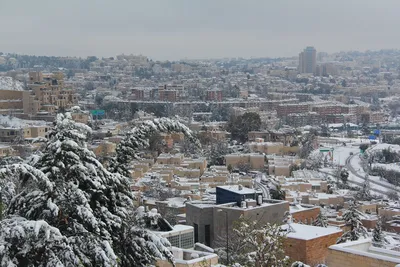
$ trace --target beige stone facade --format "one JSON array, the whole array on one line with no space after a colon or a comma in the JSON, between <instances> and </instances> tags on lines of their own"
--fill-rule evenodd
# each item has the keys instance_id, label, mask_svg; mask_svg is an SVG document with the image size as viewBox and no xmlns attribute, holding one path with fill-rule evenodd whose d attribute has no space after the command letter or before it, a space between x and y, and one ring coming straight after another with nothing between
<instances>
[{"instance_id":1,"label":"beige stone facade","mask_svg":"<svg viewBox=\"0 0 400 267\"><path fill-rule=\"evenodd\" d=\"M232 166L234 169L243 164L248 165L249 165L251 169L256 170L263 170L265 167L265 159L264 155L253 153L255 154L230 154L225 156L225 162L226 166Z\"/></svg>"},{"instance_id":2,"label":"beige stone facade","mask_svg":"<svg viewBox=\"0 0 400 267\"><path fill-rule=\"evenodd\" d=\"M342 244L334 245L329 247L326 264L330 267L353 267L357 266L370 267L394 267L400 264L400 253L395 251L379 248L373 247L370 240L367 239L365 240L349 242Z\"/></svg>"},{"instance_id":3,"label":"beige stone facade","mask_svg":"<svg viewBox=\"0 0 400 267\"><path fill-rule=\"evenodd\" d=\"M59 109L67 109L76 105L78 100L77 95L74 90L65 88L64 85L63 74L59 72L45 75L40 72L29 72L29 83L28 85L29 91L23 91L23 109L25 114L35 115L44 113L53 114Z\"/></svg>"}]
</instances>

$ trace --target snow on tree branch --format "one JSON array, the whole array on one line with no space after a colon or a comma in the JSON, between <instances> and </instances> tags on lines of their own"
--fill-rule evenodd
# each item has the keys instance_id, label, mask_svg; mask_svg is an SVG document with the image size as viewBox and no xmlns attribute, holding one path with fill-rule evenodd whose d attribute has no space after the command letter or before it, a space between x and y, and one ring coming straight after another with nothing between
<instances>
[{"instance_id":1,"label":"snow on tree branch","mask_svg":"<svg viewBox=\"0 0 400 267\"><path fill-rule=\"evenodd\" d=\"M0 248L1 266L15 267L20 266L58 267L65 266L79 266L79 260L70 245L66 237L62 235L58 229L51 226L43 220L34 221L30 221L21 217L14 216L0 221Z\"/></svg>"},{"instance_id":2,"label":"snow on tree branch","mask_svg":"<svg viewBox=\"0 0 400 267\"><path fill-rule=\"evenodd\" d=\"M138 151L149 146L149 137L156 132L161 133L166 133L179 132L184 134L186 138L200 147L200 143L193 135L191 130L181 122L167 118L158 118L153 120L149 120L144 122L127 133L125 138L119 143L116 149L116 158L110 163L110 170L115 173L119 173L127 177L129 176L126 166L132 159L138 158Z\"/></svg>"},{"instance_id":3,"label":"snow on tree branch","mask_svg":"<svg viewBox=\"0 0 400 267\"><path fill-rule=\"evenodd\" d=\"M167 258L172 262L173 257L168 249L169 245L168 241L149 232L139 225L133 223L133 197L127 178L115 173L109 172L96 158L93 152L87 148L86 139L91 130L88 126L71 121L71 117L69 113L58 115L53 131L43 150L43 154L36 160L34 166L23 164L8 165L0 169L0 181L8 206L5 223L11 224L15 232L29 227L27 222L20 225L20 221L30 220L38 223L46 221L48 225L42 224L44 228L52 228L45 233L57 232L63 245L72 251L79 263L63 265L62 261L50 265L45 261L41 261L43 249L30 251L36 261L42 262L31 266L134 266L143 267L154 262L155 258ZM37 239L35 235L25 235L25 240L16 242L19 244L41 242L47 238L47 234ZM14 261L14 250L7 250L1 249L7 259ZM49 255L57 253L57 247L45 247L48 251ZM13 242L6 235L4 243ZM15 222L15 216L23 217ZM16 263L16 266L30 266L29 264L23 265Z\"/></svg>"}]
</instances>

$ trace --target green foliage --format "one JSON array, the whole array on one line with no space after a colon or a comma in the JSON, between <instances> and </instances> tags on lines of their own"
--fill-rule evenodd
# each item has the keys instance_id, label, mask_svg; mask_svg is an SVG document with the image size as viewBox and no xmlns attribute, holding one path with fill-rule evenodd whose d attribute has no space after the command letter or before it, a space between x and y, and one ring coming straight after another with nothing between
<instances>
[{"instance_id":1,"label":"green foliage","mask_svg":"<svg viewBox=\"0 0 400 267\"><path fill-rule=\"evenodd\" d=\"M270 266L282 267L287 266L289 259L285 254L283 247L285 236L279 225L268 223L264 225L259 225L257 221L252 221L248 219L241 218L235 225L233 230L237 235L243 247L239 254L234 256L238 258L234 261L242 265L247 266L265 267Z\"/></svg>"},{"instance_id":2,"label":"green foliage","mask_svg":"<svg viewBox=\"0 0 400 267\"><path fill-rule=\"evenodd\" d=\"M362 144L359 146L360 150L364 152L369 146L368 144Z\"/></svg>"},{"instance_id":3,"label":"green foliage","mask_svg":"<svg viewBox=\"0 0 400 267\"><path fill-rule=\"evenodd\" d=\"M261 126L261 119L258 113L251 112L247 112L240 116L235 117L231 117L230 121L228 122L227 129L231 134L231 138L238 141L242 143L245 143L248 139L248 133L251 131L259 131Z\"/></svg>"},{"instance_id":4,"label":"green foliage","mask_svg":"<svg viewBox=\"0 0 400 267\"><path fill-rule=\"evenodd\" d=\"M350 226L350 230L346 231L337 241L337 243L344 243L348 241L353 241L358 240L361 236L365 237L367 236L367 232L364 226L362 225L361 218L364 215L359 211L357 210L356 205L356 204L352 202L349 206L348 210L346 210L343 216L343 218L348 226Z\"/></svg>"},{"instance_id":5,"label":"green foliage","mask_svg":"<svg viewBox=\"0 0 400 267\"><path fill-rule=\"evenodd\" d=\"M382 227L382 222L380 217L378 217L378 220L373 230L372 237L373 245L378 247L382 247L384 245L385 241L384 232L383 234Z\"/></svg>"},{"instance_id":6,"label":"green foliage","mask_svg":"<svg viewBox=\"0 0 400 267\"><path fill-rule=\"evenodd\" d=\"M210 166L215 165L224 165L225 157L225 155L229 153L229 148L227 143L221 142L219 142L215 144L212 144L210 154L209 160L209 164Z\"/></svg>"},{"instance_id":7,"label":"green foliage","mask_svg":"<svg viewBox=\"0 0 400 267\"><path fill-rule=\"evenodd\" d=\"M340 172L340 178L343 183L343 184L347 184L348 179L349 175L348 171L346 170L348 169L343 168Z\"/></svg>"},{"instance_id":8,"label":"green foliage","mask_svg":"<svg viewBox=\"0 0 400 267\"><path fill-rule=\"evenodd\" d=\"M323 227L327 227L328 225L328 220L326 216L321 212L323 211L320 211L320 212L316 218L316 219L313 224L315 226Z\"/></svg>"}]
</instances>

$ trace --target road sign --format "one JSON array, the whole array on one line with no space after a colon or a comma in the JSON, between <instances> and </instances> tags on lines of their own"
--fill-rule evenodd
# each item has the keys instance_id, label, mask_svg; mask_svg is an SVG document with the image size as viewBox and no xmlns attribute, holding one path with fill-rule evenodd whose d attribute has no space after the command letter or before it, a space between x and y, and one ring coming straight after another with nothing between
<instances>
[{"instance_id":1,"label":"road sign","mask_svg":"<svg viewBox=\"0 0 400 267\"><path fill-rule=\"evenodd\" d=\"M320 150L318 151L323 152L329 152L334 151L334 148L320 148Z\"/></svg>"},{"instance_id":2,"label":"road sign","mask_svg":"<svg viewBox=\"0 0 400 267\"><path fill-rule=\"evenodd\" d=\"M101 116L105 115L105 111L103 110L91 110L90 113L95 116Z\"/></svg>"}]
</instances>

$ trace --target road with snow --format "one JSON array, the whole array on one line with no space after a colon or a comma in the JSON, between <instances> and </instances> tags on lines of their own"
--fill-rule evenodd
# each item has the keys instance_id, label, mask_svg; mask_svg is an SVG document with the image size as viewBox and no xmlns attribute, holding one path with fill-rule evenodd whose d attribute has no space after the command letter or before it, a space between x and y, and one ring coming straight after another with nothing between
<instances>
[{"instance_id":1,"label":"road with snow","mask_svg":"<svg viewBox=\"0 0 400 267\"><path fill-rule=\"evenodd\" d=\"M359 173L359 169L360 171L361 167L357 162L355 164L354 160L355 156L359 156L359 152L355 154L351 155L346 159L345 166L350 172L353 175L365 181L365 174L364 176L360 174ZM396 192L400 193L400 189L397 187L393 185L383 182L377 181L373 179L372 180L370 176L369 180L370 184L373 184L380 187L387 189L387 191L392 190L396 191ZM377 189L371 186L371 190L378 192L381 191L382 193L382 190Z\"/></svg>"}]
</instances>

